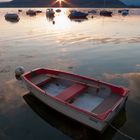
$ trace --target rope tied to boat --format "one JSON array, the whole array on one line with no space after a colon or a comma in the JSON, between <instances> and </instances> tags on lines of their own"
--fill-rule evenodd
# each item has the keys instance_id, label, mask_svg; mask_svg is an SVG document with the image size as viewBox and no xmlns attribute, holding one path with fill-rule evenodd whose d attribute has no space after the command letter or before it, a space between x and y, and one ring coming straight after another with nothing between
<instances>
[{"instance_id":1,"label":"rope tied to boat","mask_svg":"<svg viewBox=\"0 0 140 140\"><path fill-rule=\"evenodd\" d=\"M131 140L136 140L136 139L128 135L121 131L110 123L108 122L107 122L111 128L112 128L120 134L125 137Z\"/></svg>"}]
</instances>

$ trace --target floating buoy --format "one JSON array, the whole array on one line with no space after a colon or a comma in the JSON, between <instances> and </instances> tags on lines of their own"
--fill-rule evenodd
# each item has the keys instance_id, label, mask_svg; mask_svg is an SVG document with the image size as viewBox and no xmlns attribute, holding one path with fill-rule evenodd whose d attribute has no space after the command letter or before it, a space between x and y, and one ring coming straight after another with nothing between
<instances>
[{"instance_id":1,"label":"floating buoy","mask_svg":"<svg viewBox=\"0 0 140 140\"><path fill-rule=\"evenodd\" d=\"M21 75L25 73L25 68L22 66L18 66L15 70L15 75L16 79L21 80Z\"/></svg>"},{"instance_id":2,"label":"floating buoy","mask_svg":"<svg viewBox=\"0 0 140 140\"><path fill-rule=\"evenodd\" d=\"M22 9L18 9L18 12L22 12Z\"/></svg>"}]
</instances>

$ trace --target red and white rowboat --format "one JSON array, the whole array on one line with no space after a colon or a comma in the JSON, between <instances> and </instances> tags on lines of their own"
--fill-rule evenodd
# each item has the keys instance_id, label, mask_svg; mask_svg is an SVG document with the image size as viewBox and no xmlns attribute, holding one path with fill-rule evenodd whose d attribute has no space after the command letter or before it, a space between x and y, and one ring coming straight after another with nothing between
<instances>
[{"instance_id":1,"label":"red and white rowboat","mask_svg":"<svg viewBox=\"0 0 140 140\"><path fill-rule=\"evenodd\" d=\"M101 132L104 130L117 114L123 107L125 103L128 96L128 89L100 81L93 79L74 74L66 72L61 71L42 68L41 68L30 71L24 74L22 74L22 78L30 92L39 99L46 104L52 108L77 121L90 127Z\"/></svg>"}]
</instances>

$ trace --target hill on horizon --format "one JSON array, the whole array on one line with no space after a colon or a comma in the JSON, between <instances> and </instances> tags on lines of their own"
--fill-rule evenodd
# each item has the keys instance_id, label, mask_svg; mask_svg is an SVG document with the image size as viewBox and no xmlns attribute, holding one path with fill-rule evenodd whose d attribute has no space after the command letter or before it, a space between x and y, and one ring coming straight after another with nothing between
<instances>
[{"instance_id":1,"label":"hill on horizon","mask_svg":"<svg viewBox=\"0 0 140 140\"><path fill-rule=\"evenodd\" d=\"M104 0L67 0L68 3L62 3L62 7L91 7L104 8L102 7L111 8L119 8L126 7L126 5L122 2L119 0L105 0L105 4L104 5ZM2 2L0 3L0 7L59 7L59 2L55 3L56 0L12 0L14 1L6 2ZM54 3L56 4L51 4ZM68 4L69 3L71 4Z\"/></svg>"},{"instance_id":2,"label":"hill on horizon","mask_svg":"<svg viewBox=\"0 0 140 140\"><path fill-rule=\"evenodd\" d=\"M129 6L130 5L136 6L140 6L140 0L119 0L121 1L127 5Z\"/></svg>"}]
</instances>

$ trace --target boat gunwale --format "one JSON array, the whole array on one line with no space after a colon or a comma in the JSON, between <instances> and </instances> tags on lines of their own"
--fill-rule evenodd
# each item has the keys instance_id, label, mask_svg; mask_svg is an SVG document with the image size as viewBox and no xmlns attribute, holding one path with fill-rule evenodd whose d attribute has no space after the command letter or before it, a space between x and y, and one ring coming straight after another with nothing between
<instances>
[{"instance_id":1,"label":"boat gunwale","mask_svg":"<svg viewBox=\"0 0 140 140\"><path fill-rule=\"evenodd\" d=\"M99 121L105 121L105 120L109 115L112 112L122 103L124 97L127 97L129 91L128 89L121 86L117 86L112 84L97 80L96 80L93 78L91 78L79 75L76 74L63 71L60 71L52 69L38 68L37 68L33 70L25 73L22 75L22 79L23 79L32 86L40 92L46 96L47 96L53 99L54 100L55 100L68 106L76 110L81 113L85 113L84 114L89 116L90 117L95 117L93 118ZM49 95L49 94L40 88L28 79L26 76L31 74L31 72L34 72L39 70L44 70L56 72L65 74L75 76L79 78L86 79L86 80L90 80L92 81L101 83L112 88L112 87L116 87L120 88L124 90L124 92L121 96L121 94L119 94L121 97L116 103L115 105L106 111L100 114L98 114L91 112L88 111L77 107L73 105L68 102L66 102L54 96Z\"/></svg>"}]
</instances>

